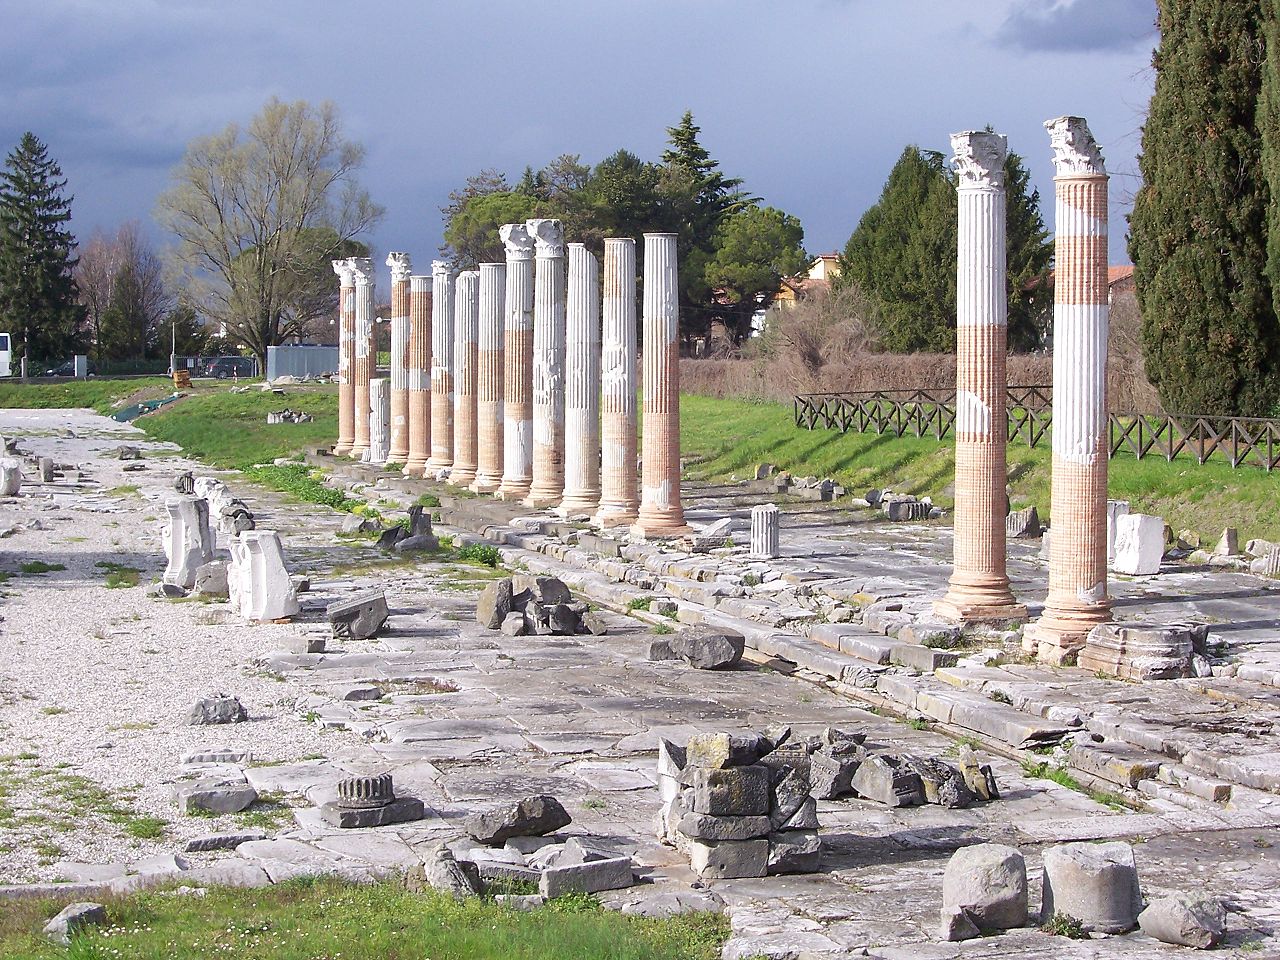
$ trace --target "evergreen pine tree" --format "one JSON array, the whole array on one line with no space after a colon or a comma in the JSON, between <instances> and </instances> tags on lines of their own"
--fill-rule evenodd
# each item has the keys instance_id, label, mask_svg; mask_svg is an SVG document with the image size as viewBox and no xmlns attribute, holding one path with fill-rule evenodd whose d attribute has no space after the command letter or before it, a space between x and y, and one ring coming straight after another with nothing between
<instances>
[{"instance_id":1,"label":"evergreen pine tree","mask_svg":"<svg viewBox=\"0 0 1280 960\"><path fill-rule=\"evenodd\" d=\"M1266 227L1266 275L1271 288L1273 311L1280 318L1280 3L1275 0L1262 0L1262 30L1265 54L1258 111L1258 128L1261 141L1261 171L1268 190Z\"/></svg>"},{"instance_id":2,"label":"evergreen pine tree","mask_svg":"<svg viewBox=\"0 0 1280 960\"><path fill-rule=\"evenodd\" d=\"M1144 181L1130 219L1130 249L1142 319L1146 371L1167 410L1183 413L1266 416L1275 413L1280 337L1267 269L1267 219L1270 193L1262 173L1259 107L1263 71L1261 9L1256 0L1158 0L1161 43L1154 56L1156 83L1143 133L1140 169Z\"/></svg>"},{"instance_id":3,"label":"evergreen pine tree","mask_svg":"<svg viewBox=\"0 0 1280 960\"><path fill-rule=\"evenodd\" d=\"M63 195L67 183L58 164L49 158L45 144L28 131L6 159L5 168L0 174L0 328L13 334L17 349L33 360L63 360L73 351L83 314L73 278L75 239L66 226L71 219L70 198Z\"/></svg>"}]
</instances>

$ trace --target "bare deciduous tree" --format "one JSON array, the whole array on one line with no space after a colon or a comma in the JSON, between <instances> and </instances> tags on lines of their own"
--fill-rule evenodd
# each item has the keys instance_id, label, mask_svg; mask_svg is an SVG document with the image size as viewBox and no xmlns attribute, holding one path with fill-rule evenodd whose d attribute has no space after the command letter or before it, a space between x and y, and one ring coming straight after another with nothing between
<instances>
[{"instance_id":1,"label":"bare deciduous tree","mask_svg":"<svg viewBox=\"0 0 1280 960\"><path fill-rule=\"evenodd\" d=\"M353 238L375 224L383 213L354 178L365 154L362 147L343 138L336 108L329 102L314 106L302 100L288 105L273 98L243 131L234 123L221 133L193 141L173 175L173 185L159 199L157 219L179 238L175 259L204 313L226 324L229 333L265 362L266 349L301 331L318 310L332 308L337 286L327 262L332 256L348 256Z\"/></svg>"},{"instance_id":2,"label":"bare deciduous tree","mask_svg":"<svg viewBox=\"0 0 1280 960\"><path fill-rule=\"evenodd\" d=\"M85 310L96 363L118 359L143 359L146 355L157 353L162 328L175 303L164 281L161 261L143 234L138 221L128 221L120 226L112 236L97 230L83 250L75 271L80 299Z\"/></svg>"}]
</instances>

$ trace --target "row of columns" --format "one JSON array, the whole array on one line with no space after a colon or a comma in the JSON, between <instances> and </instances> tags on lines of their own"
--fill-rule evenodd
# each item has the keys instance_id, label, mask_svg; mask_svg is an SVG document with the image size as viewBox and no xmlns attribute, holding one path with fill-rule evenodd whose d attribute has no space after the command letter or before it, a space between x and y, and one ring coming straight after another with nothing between
<instances>
[{"instance_id":1,"label":"row of columns","mask_svg":"<svg viewBox=\"0 0 1280 960\"><path fill-rule=\"evenodd\" d=\"M413 276L408 254L392 252L391 373L386 389L389 425L387 443L369 451L370 379L375 369L372 263L363 257L333 262L340 281L339 434L334 453L377 462L404 462L404 474L438 479L539 509L555 508L562 516L587 514L602 527L629 525L638 536L656 537L686 534L680 491L679 423L678 276L675 234L644 235L643 388L644 437L643 478L637 476L636 248L631 238L607 238L602 282L599 262L583 243L565 244L560 220L535 219L501 227L506 263L488 263L454 276L444 261L434 261L431 277ZM385 385L374 385L381 404Z\"/></svg>"},{"instance_id":2,"label":"row of columns","mask_svg":"<svg viewBox=\"0 0 1280 960\"><path fill-rule=\"evenodd\" d=\"M1049 588L1042 616L1024 631L1024 646L1042 660L1057 663L1072 662L1093 627L1110 619L1106 557L1107 437L1106 359L1109 318L1107 275L1108 180L1103 159L1084 119L1062 116L1046 123L1054 152L1056 208L1052 462ZM935 605L938 614L961 623L1024 620L1027 609L1014 598L1006 571L1007 448L1005 175L1006 137L992 133L971 131L952 136L958 195L956 464L953 571L946 596Z\"/></svg>"}]
</instances>

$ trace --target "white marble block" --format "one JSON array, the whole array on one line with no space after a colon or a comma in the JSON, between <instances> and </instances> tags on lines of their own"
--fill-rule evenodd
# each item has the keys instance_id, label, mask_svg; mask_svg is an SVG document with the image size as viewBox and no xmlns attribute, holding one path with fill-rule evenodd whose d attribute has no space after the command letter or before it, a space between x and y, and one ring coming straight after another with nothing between
<instances>
[{"instance_id":1,"label":"white marble block","mask_svg":"<svg viewBox=\"0 0 1280 960\"><path fill-rule=\"evenodd\" d=\"M191 496L171 499L165 504L170 519L165 531L165 549L168 563L163 577L163 582L189 589L194 585L196 572L199 567L213 559L213 538L209 523L209 503L201 497Z\"/></svg>"},{"instance_id":2,"label":"white marble block","mask_svg":"<svg viewBox=\"0 0 1280 960\"><path fill-rule=\"evenodd\" d=\"M1122 574L1145 576L1158 574L1164 551L1164 521L1160 517L1134 513L1120 515L1115 522L1116 533L1112 571Z\"/></svg>"},{"instance_id":3,"label":"white marble block","mask_svg":"<svg viewBox=\"0 0 1280 960\"><path fill-rule=\"evenodd\" d=\"M1128 501L1118 500L1107 500L1107 554L1108 564L1113 563L1115 556L1116 520L1120 517L1130 513L1130 505Z\"/></svg>"},{"instance_id":4,"label":"white marble block","mask_svg":"<svg viewBox=\"0 0 1280 960\"><path fill-rule=\"evenodd\" d=\"M372 464L386 464L390 450L391 416L391 401L390 381L385 378L372 378L369 383L370 409L369 434L369 450L365 459Z\"/></svg>"},{"instance_id":5,"label":"white marble block","mask_svg":"<svg viewBox=\"0 0 1280 960\"><path fill-rule=\"evenodd\" d=\"M285 566L279 535L275 531L253 530L239 534L231 543L231 563L228 569L228 585L231 602L245 618L254 621L269 621L293 616L300 611L295 590Z\"/></svg>"},{"instance_id":6,"label":"white marble block","mask_svg":"<svg viewBox=\"0 0 1280 960\"><path fill-rule=\"evenodd\" d=\"M775 504L763 504L753 507L751 515L751 557L759 559L772 559L779 555L779 530L780 510Z\"/></svg>"},{"instance_id":7,"label":"white marble block","mask_svg":"<svg viewBox=\"0 0 1280 960\"><path fill-rule=\"evenodd\" d=\"M0 462L0 496L17 496L20 490L22 480L21 465L20 461L14 458L2 458Z\"/></svg>"}]
</instances>

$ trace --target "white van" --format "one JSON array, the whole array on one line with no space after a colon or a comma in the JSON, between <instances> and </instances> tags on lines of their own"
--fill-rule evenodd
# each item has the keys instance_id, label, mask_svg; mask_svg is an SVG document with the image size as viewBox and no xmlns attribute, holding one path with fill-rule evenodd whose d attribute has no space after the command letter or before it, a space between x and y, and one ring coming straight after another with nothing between
<instances>
[{"instance_id":1,"label":"white van","mask_svg":"<svg viewBox=\"0 0 1280 960\"><path fill-rule=\"evenodd\" d=\"M11 338L9 333L0 333L0 377L8 377L12 375L11 366Z\"/></svg>"}]
</instances>

